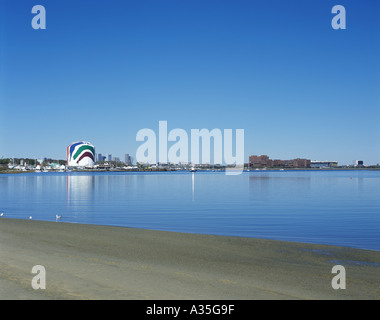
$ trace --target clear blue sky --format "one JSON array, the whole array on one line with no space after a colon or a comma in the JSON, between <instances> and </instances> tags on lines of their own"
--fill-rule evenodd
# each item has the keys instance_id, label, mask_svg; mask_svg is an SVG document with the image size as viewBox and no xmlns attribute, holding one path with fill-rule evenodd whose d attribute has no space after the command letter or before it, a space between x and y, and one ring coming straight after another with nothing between
<instances>
[{"instance_id":1,"label":"clear blue sky","mask_svg":"<svg viewBox=\"0 0 380 320\"><path fill-rule=\"evenodd\" d=\"M199 128L245 129L245 159L251 154L266 154L273 158L286 159L304 157L314 160L335 160L342 164L349 164L356 159L364 160L366 164L380 163L380 2L367 0L278 0L274 1L200 0L127 0L123 1L85 0L2 0L0 6L0 157L65 158L66 146L77 140L91 141L99 153L122 157L126 152L133 156L141 142L136 142L136 132L144 127L158 130L158 120L168 120L168 129L182 128L188 131ZM337 4L344 5L347 12L347 30L335 30L331 27L332 7ZM32 7L38 4L46 6L47 30L35 30L31 28Z\"/></svg>"}]
</instances>

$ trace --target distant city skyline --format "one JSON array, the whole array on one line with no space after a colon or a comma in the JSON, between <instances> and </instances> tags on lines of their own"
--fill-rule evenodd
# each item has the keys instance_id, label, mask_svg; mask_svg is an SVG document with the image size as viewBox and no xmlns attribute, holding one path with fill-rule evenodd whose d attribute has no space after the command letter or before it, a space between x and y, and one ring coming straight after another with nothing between
<instances>
[{"instance_id":1,"label":"distant city skyline","mask_svg":"<svg viewBox=\"0 0 380 320\"><path fill-rule=\"evenodd\" d=\"M123 160L126 152L133 158L140 143L136 141L136 133L143 128L158 128L158 120L168 120L168 129L219 128L245 129L245 162L253 155L269 155L273 159L307 158L313 160L338 161L340 165L351 164L358 159L375 166L380 160L380 2L349 0L333 2L328 0L290 1L277 0L269 2L251 0L233 1L198 0L190 1L159 0L123 1L93 1L90 7L87 1L39 1L46 9L46 30L34 30L31 25L33 2L5 0L0 5L0 157L65 159L65 148L74 141L90 141L102 155L112 154ZM333 15L330 10L337 4L345 6L347 14L347 30L334 30L331 25Z\"/></svg>"},{"instance_id":2,"label":"distant city skyline","mask_svg":"<svg viewBox=\"0 0 380 320\"><path fill-rule=\"evenodd\" d=\"M288 160L280 159L270 159L268 155L255 155L251 154L248 158L248 162L244 162L244 166L253 167L296 167L300 168L305 167L317 168L322 167L354 166L356 167L365 166L379 166L380 164L366 163L362 160L353 160L352 163L345 164L341 164L337 161L332 160L328 160L296 158ZM126 153L123 158L113 156L112 154L108 154L105 156L101 153L95 153L95 162L120 162L128 165L132 165L137 163L132 156ZM36 161L40 163L47 160L50 161L62 161L67 162L67 159L62 159L47 157L35 159L30 157L4 157L4 159L9 159L13 163L15 159L19 159L22 165L24 161L29 162L26 160ZM162 163L158 162L153 164L192 164L192 162L183 162L173 163L169 162ZM197 163L197 165L206 164L221 165L213 162L205 162L201 163Z\"/></svg>"}]
</instances>

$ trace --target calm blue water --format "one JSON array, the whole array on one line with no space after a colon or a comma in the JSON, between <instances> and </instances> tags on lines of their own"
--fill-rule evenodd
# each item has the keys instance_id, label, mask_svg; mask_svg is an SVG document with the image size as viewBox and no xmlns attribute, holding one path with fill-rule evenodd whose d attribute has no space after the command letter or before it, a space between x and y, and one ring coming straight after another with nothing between
<instances>
[{"instance_id":1,"label":"calm blue water","mask_svg":"<svg viewBox=\"0 0 380 320\"><path fill-rule=\"evenodd\" d=\"M194 174L186 172L136 173L35 173L0 175L0 211L4 211L4 217L26 219L30 216L35 220L44 220L55 221L55 214L62 215L62 222L108 225L186 232L263 238L338 245L376 250L380 250L380 171L326 171L322 170L310 171L268 171L245 172L238 176L228 176L220 172L198 172Z\"/></svg>"}]
</instances>

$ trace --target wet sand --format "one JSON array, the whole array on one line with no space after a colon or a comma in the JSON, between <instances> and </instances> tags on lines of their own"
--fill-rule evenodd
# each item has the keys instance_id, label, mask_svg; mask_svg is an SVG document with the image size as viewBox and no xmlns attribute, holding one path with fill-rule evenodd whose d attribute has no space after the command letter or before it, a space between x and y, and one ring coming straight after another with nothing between
<instances>
[{"instance_id":1,"label":"wet sand","mask_svg":"<svg viewBox=\"0 0 380 320\"><path fill-rule=\"evenodd\" d=\"M180 233L128 228L0 218L0 299L152 299L156 300L177 299L186 300L223 299L380 299L380 252L341 247L247 238ZM346 272L346 289L334 290L330 284L333 278L332 267L337 264L344 265ZM46 289L33 290L31 283L34 276L31 272L33 265L43 265L46 271Z\"/></svg>"}]
</instances>

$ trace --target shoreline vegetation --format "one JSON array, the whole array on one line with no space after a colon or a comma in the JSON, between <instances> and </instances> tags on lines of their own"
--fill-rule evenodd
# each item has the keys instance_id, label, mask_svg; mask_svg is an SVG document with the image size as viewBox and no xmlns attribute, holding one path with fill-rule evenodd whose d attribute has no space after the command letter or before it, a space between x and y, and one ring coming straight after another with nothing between
<instances>
[{"instance_id":1,"label":"shoreline vegetation","mask_svg":"<svg viewBox=\"0 0 380 320\"><path fill-rule=\"evenodd\" d=\"M0 299L58 299L105 299L152 300L184 299L201 300L228 299L252 300L269 299L274 300L297 299L337 300L366 299L376 300L380 298L379 278L380 262L380 252L353 248L252 238L208 235L107 226L0 218ZM34 290L31 285L32 267L41 264L46 270L46 290ZM334 289L332 284L336 275L332 271L335 264L344 266L346 274L346 289Z\"/></svg>"}]
</instances>

